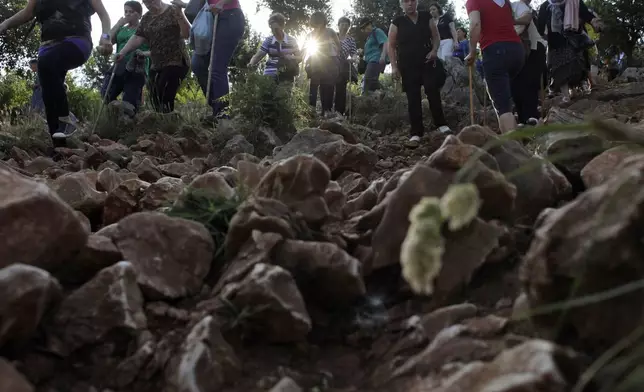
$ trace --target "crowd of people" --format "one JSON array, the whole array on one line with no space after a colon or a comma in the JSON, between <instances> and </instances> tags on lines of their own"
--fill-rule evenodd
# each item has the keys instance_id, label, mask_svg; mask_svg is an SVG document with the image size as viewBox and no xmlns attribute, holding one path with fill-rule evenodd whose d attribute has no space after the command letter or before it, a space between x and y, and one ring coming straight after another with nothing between
<instances>
[{"instance_id":1,"label":"crowd of people","mask_svg":"<svg viewBox=\"0 0 644 392\"><path fill-rule=\"evenodd\" d=\"M347 86L363 73L362 95L368 95L380 89L379 77L390 63L394 78L400 79L408 101L411 143L418 143L424 133L421 87L427 96L434 125L442 134L451 132L444 115L440 92L446 80L445 62L451 57L476 68L484 78L502 132L513 131L519 124L537 125L539 117L539 99L548 81L549 88L569 102L571 90L589 83L590 65L589 49L595 44L586 33L586 24L601 32L602 20L580 0L547 0L535 11L530 6L531 0L467 0L466 7L469 20L469 32L455 24L454 18L435 3L426 12L418 9L418 0L400 0L402 13L391 22L387 33L366 17L355 24L365 40L363 49L357 49L356 39L349 34L353 22L345 16L338 21L337 30L331 29L325 13L317 12L310 16L308 41L317 42L315 53L308 46L301 48L296 39L285 31L286 17L276 12L268 21L272 34L264 40L248 65L253 68L266 58L263 74L279 83L293 83L303 65L310 82L309 104L316 107L319 94L323 116L347 113ZM213 122L225 116L225 103L220 99L229 93L228 68L246 27L239 0L172 0L172 5L156 0L142 0L148 10L144 15L141 3L133 0L124 3L124 16L113 26L101 0L75 0L40 3L36 0L28 0L26 7L0 24L0 33L35 19L41 24L41 48L31 65L37 76L32 107L44 108L50 133L55 142L64 139L76 129L76 121L69 111L64 81L67 72L84 64L92 52L90 16L97 12L102 30L98 50L105 55L111 54L116 44L115 60L106 77L101 93L107 103L120 97L137 111L141 106L144 86L148 86L150 99L155 110L164 113L173 112L178 88L191 69L211 107ZM188 39L193 50L191 59L186 45Z\"/></svg>"}]
</instances>

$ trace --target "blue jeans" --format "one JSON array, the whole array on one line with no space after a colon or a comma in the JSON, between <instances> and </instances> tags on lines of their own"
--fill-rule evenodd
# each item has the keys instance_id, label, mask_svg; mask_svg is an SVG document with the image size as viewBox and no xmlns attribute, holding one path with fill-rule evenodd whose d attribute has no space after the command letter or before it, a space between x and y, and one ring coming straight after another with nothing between
<instances>
[{"instance_id":1,"label":"blue jeans","mask_svg":"<svg viewBox=\"0 0 644 392\"><path fill-rule=\"evenodd\" d=\"M511 83L519 74L525 62L525 52L522 44L518 42L496 42L483 49L483 68L487 84L490 97L499 116L508 113L512 112L512 94Z\"/></svg>"},{"instance_id":2,"label":"blue jeans","mask_svg":"<svg viewBox=\"0 0 644 392\"><path fill-rule=\"evenodd\" d=\"M220 98L226 96L229 92L228 67L236 48L243 36L245 28L245 20L243 12L239 9L232 9L220 13L216 32L214 54L212 57L212 75L210 99L208 103L213 109L213 114L218 116L225 108L225 103L221 102ZM192 61L192 69L205 96L207 92L209 61L211 57L210 53L203 55L193 54Z\"/></svg>"}]
</instances>

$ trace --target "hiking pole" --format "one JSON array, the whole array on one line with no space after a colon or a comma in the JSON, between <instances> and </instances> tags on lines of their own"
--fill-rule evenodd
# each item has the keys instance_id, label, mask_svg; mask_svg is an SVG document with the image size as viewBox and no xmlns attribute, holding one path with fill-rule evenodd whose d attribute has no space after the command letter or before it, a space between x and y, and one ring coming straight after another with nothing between
<instances>
[{"instance_id":1,"label":"hiking pole","mask_svg":"<svg viewBox=\"0 0 644 392\"><path fill-rule=\"evenodd\" d=\"M484 81L484 101L483 108L484 126L487 126L487 102L488 94L487 87L487 83L484 78L483 83Z\"/></svg>"},{"instance_id":2,"label":"hiking pole","mask_svg":"<svg viewBox=\"0 0 644 392\"><path fill-rule=\"evenodd\" d=\"M103 110L107 103L107 97L109 97L110 92L117 68L117 64L118 63L114 62L112 72L111 72L107 87L105 91L105 96L102 97L99 111L98 115L95 120L94 124L90 133L90 136L94 134L103 111Z\"/></svg>"},{"instance_id":3,"label":"hiking pole","mask_svg":"<svg viewBox=\"0 0 644 392\"><path fill-rule=\"evenodd\" d=\"M468 66L469 72L469 89L470 109L470 113L471 125L475 125L474 116L474 111L473 90L473 77L472 70L473 66Z\"/></svg>"},{"instance_id":4,"label":"hiking pole","mask_svg":"<svg viewBox=\"0 0 644 392\"><path fill-rule=\"evenodd\" d=\"M212 71L214 56L216 39L216 35L218 24L219 18L219 14L216 14L214 18L213 29L213 35L212 39L210 57L208 69L208 80L206 96L206 101L209 105L210 101L210 96L212 88L211 89L212 77Z\"/></svg>"},{"instance_id":5,"label":"hiking pole","mask_svg":"<svg viewBox=\"0 0 644 392\"><path fill-rule=\"evenodd\" d=\"M349 109L348 107L349 117L349 123L352 123L352 96L351 92L352 76L352 71L353 63L350 59L348 74L349 72L349 79L347 91L348 97L348 101Z\"/></svg>"}]
</instances>

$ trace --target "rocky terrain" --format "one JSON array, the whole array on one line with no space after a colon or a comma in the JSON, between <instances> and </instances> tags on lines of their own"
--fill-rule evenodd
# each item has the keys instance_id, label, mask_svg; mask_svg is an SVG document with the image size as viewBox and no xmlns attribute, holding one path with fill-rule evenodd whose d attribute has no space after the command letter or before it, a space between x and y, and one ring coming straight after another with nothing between
<instances>
[{"instance_id":1,"label":"rocky terrain","mask_svg":"<svg viewBox=\"0 0 644 392\"><path fill-rule=\"evenodd\" d=\"M242 134L233 123L222 123L214 133L196 131L180 137L157 131L168 116L145 114L136 121L143 134L131 143L86 134L48 157L46 135L29 146L12 146L0 165L0 392L85 392L344 391L537 392L601 390L616 379L592 364L602 353L640 330L644 314L641 291L625 290L644 277L642 234L644 203L644 154L626 143L609 142L585 131L552 133L525 143L506 141L485 152L481 148L499 136L487 127L469 126L462 105L453 102L446 107L455 136L428 135L417 150L405 148L405 130L390 131L331 122L291 134L265 128ZM401 275L400 254L410 224L409 212L423 197L441 197L468 161L479 154L470 179L482 199L478 215L467 227L454 231L443 229L444 251L431 296L416 295ZM604 88L563 108L552 102L548 122L580 123L588 113L630 124L633 133L644 131L644 83L633 83ZM550 305L620 287L625 293L565 308ZM535 312L529 320L520 316L531 309ZM0 138L12 138L0 129Z\"/></svg>"}]
</instances>

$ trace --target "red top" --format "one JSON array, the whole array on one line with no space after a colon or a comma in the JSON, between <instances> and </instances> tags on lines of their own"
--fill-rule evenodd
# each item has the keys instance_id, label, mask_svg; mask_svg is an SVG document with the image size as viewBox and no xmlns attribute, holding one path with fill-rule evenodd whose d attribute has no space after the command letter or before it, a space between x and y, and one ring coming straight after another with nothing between
<instances>
[{"instance_id":1,"label":"red top","mask_svg":"<svg viewBox=\"0 0 644 392\"><path fill-rule=\"evenodd\" d=\"M239 0L234 0L229 3L225 5L223 9L226 10L240 8ZM208 0L209 4L214 5L220 2L220 0Z\"/></svg>"},{"instance_id":2,"label":"red top","mask_svg":"<svg viewBox=\"0 0 644 392\"><path fill-rule=\"evenodd\" d=\"M509 0L505 0L503 6L499 6L494 0L467 0L466 5L466 9L468 14L474 11L479 11L481 23L481 31L480 44L482 50L493 43L500 42L515 42L520 43L521 41L514 28L514 17Z\"/></svg>"}]
</instances>

